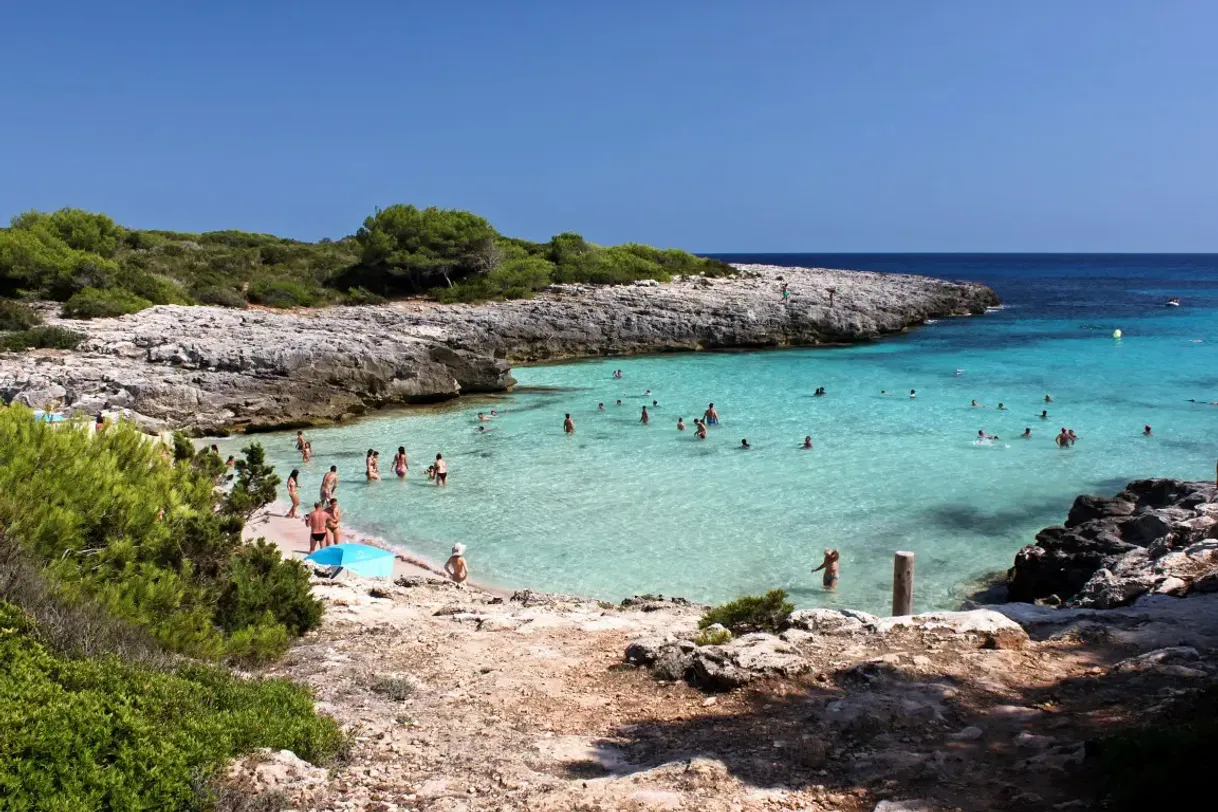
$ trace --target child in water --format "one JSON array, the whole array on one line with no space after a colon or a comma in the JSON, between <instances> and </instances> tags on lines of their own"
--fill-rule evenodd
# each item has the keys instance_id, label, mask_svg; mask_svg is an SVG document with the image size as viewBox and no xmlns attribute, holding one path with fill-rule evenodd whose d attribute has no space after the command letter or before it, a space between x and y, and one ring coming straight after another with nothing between
<instances>
[{"instance_id":1,"label":"child in water","mask_svg":"<svg viewBox=\"0 0 1218 812\"><path fill-rule=\"evenodd\" d=\"M823 570L823 584L826 589L831 589L835 588L839 579L839 564L840 554L837 550L826 548L824 552L824 558L821 565L811 570L812 573Z\"/></svg>"}]
</instances>

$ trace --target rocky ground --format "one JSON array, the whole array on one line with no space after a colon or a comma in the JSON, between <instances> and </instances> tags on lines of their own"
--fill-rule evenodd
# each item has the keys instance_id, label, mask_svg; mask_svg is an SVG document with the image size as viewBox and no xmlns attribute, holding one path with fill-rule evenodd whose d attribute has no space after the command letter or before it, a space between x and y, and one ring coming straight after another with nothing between
<instances>
[{"instance_id":1,"label":"rocky ground","mask_svg":"<svg viewBox=\"0 0 1218 812\"><path fill-rule=\"evenodd\" d=\"M1208 682L1218 673L1218 594L1180 600L1160 595L1137 607L1106 612L1012 604L992 610L889 619L829 610L800 611L781 635L747 635L721 646L691 644L700 608L647 599L627 608L525 592L509 598L424 578L405 578L394 584L343 577L313 581L328 608L324 625L303 639L272 672L306 683L353 737L346 762L322 770L284 753L264 753L233 766L232 781L245 799L267 792L296 809L579 812L633 810L981 810L1081 808L1095 790L1085 743L1121 725L1153 717L1161 703L1188 686Z\"/></svg>"},{"instance_id":2,"label":"rocky ground","mask_svg":"<svg viewBox=\"0 0 1218 812\"><path fill-rule=\"evenodd\" d=\"M683 278L669 284L641 283L615 287L556 286L533 299L472 305L441 305L424 301L291 312L163 305L117 319L63 322L87 336L79 350L0 354L0 398L41 408L53 403L88 415L104 410L120 413L151 428L179 427L203 434L234 428L288 426L339 419L380 407L440 400L466 393L506 391L512 386L511 363L645 352L825 344L869 340L921 324L928 318L981 313L999 299L985 286L913 276L741 265L737 278ZM788 283L792 297L784 301L778 290Z\"/></svg>"}]
</instances>

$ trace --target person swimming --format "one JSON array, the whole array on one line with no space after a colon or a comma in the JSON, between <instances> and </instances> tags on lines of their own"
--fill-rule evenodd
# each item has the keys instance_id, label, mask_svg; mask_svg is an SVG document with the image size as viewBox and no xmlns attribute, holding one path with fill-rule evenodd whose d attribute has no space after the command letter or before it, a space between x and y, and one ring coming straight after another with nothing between
<instances>
[{"instance_id":1,"label":"person swimming","mask_svg":"<svg viewBox=\"0 0 1218 812\"><path fill-rule=\"evenodd\" d=\"M916 390L912 389L911 389L908 397L911 399L915 399L917 395L916 394Z\"/></svg>"},{"instance_id":2,"label":"person swimming","mask_svg":"<svg viewBox=\"0 0 1218 812\"><path fill-rule=\"evenodd\" d=\"M1006 408L1003 402L999 402L997 406L997 410L1006 410Z\"/></svg>"},{"instance_id":3,"label":"person swimming","mask_svg":"<svg viewBox=\"0 0 1218 812\"><path fill-rule=\"evenodd\" d=\"M500 415L499 414L496 410L492 409L490 413L490 417L492 418L496 418Z\"/></svg>"},{"instance_id":4,"label":"person swimming","mask_svg":"<svg viewBox=\"0 0 1218 812\"><path fill-rule=\"evenodd\" d=\"M970 405L971 407L975 408L980 406L983 404L979 404L977 400L971 400Z\"/></svg>"},{"instance_id":5,"label":"person swimming","mask_svg":"<svg viewBox=\"0 0 1218 812\"><path fill-rule=\"evenodd\" d=\"M825 396L826 392L824 387L819 387L814 391L814 396Z\"/></svg>"},{"instance_id":6,"label":"person swimming","mask_svg":"<svg viewBox=\"0 0 1218 812\"><path fill-rule=\"evenodd\" d=\"M1045 420L1049 419L1048 418L1047 410L1042 410L1041 414L1039 415L1040 419Z\"/></svg>"},{"instance_id":7,"label":"person swimming","mask_svg":"<svg viewBox=\"0 0 1218 812\"><path fill-rule=\"evenodd\" d=\"M605 406L603 402L599 402L598 405L597 410L600 411L605 411Z\"/></svg>"},{"instance_id":8,"label":"person swimming","mask_svg":"<svg viewBox=\"0 0 1218 812\"><path fill-rule=\"evenodd\" d=\"M620 406L624 405L622 404L622 400L618 399L617 401L616 399L616 406L620 407Z\"/></svg>"},{"instance_id":9,"label":"person swimming","mask_svg":"<svg viewBox=\"0 0 1218 812\"><path fill-rule=\"evenodd\" d=\"M889 396L892 394L885 390L881 390L881 395L884 396Z\"/></svg>"},{"instance_id":10,"label":"person swimming","mask_svg":"<svg viewBox=\"0 0 1218 812\"><path fill-rule=\"evenodd\" d=\"M714 406L714 402L708 404L708 407L704 414L704 425L717 425L719 421L719 417L717 411Z\"/></svg>"},{"instance_id":11,"label":"person swimming","mask_svg":"<svg viewBox=\"0 0 1218 812\"><path fill-rule=\"evenodd\" d=\"M613 379L621 379L623 376L622 370L618 369L612 373Z\"/></svg>"},{"instance_id":12,"label":"person swimming","mask_svg":"<svg viewBox=\"0 0 1218 812\"><path fill-rule=\"evenodd\" d=\"M805 437L801 448L807 450L811 450L813 447L812 439L810 435Z\"/></svg>"},{"instance_id":13,"label":"person swimming","mask_svg":"<svg viewBox=\"0 0 1218 812\"><path fill-rule=\"evenodd\" d=\"M1143 436L1152 436L1152 427L1149 425L1144 425Z\"/></svg>"},{"instance_id":14,"label":"person swimming","mask_svg":"<svg viewBox=\"0 0 1218 812\"><path fill-rule=\"evenodd\" d=\"M1031 437L1032 433L1030 427L1026 427L1024 432L1019 436L1026 439Z\"/></svg>"},{"instance_id":15,"label":"person swimming","mask_svg":"<svg viewBox=\"0 0 1218 812\"><path fill-rule=\"evenodd\" d=\"M741 450L751 450L751 447L747 440L748 439L741 439Z\"/></svg>"},{"instance_id":16,"label":"person swimming","mask_svg":"<svg viewBox=\"0 0 1218 812\"><path fill-rule=\"evenodd\" d=\"M1054 402L1052 397L1051 396L1051 395L1046 393L1044 396L1043 401L1046 403L1050 403Z\"/></svg>"},{"instance_id":17,"label":"person swimming","mask_svg":"<svg viewBox=\"0 0 1218 812\"><path fill-rule=\"evenodd\" d=\"M477 420L480 422L487 422L490 418L482 412L477 412Z\"/></svg>"},{"instance_id":18,"label":"person swimming","mask_svg":"<svg viewBox=\"0 0 1218 812\"><path fill-rule=\"evenodd\" d=\"M678 431L686 431L686 426L684 422L682 417L679 417L677 423L676 427Z\"/></svg>"},{"instance_id":19,"label":"person swimming","mask_svg":"<svg viewBox=\"0 0 1218 812\"><path fill-rule=\"evenodd\" d=\"M988 434L983 430L978 430L978 440L985 441L997 440L1000 439L997 435L992 435Z\"/></svg>"},{"instance_id":20,"label":"person swimming","mask_svg":"<svg viewBox=\"0 0 1218 812\"><path fill-rule=\"evenodd\" d=\"M961 368L956 368L955 371L955 376L961 376L964 374L964 370Z\"/></svg>"},{"instance_id":21,"label":"person swimming","mask_svg":"<svg viewBox=\"0 0 1218 812\"><path fill-rule=\"evenodd\" d=\"M654 408L658 408L658 401L653 399L652 403L652 407Z\"/></svg>"}]
</instances>

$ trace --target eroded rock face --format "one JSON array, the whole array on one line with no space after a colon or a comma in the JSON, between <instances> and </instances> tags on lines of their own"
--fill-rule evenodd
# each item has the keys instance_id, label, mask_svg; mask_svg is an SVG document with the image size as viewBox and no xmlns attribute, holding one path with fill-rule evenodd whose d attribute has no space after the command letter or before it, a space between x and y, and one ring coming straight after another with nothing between
<instances>
[{"instance_id":1,"label":"eroded rock face","mask_svg":"<svg viewBox=\"0 0 1218 812\"><path fill-rule=\"evenodd\" d=\"M1047 528L1038 534L1035 543L1020 550L1008 575L1008 600L1029 602L1057 597L1069 608L1111 608L1128 605L1149 592L1179 596L1205 589L1218 570L1218 533L1218 492L1213 484L1164 479L1135 480L1113 499L1089 495L1077 497L1064 526Z\"/></svg>"},{"instance_id":2,"label":"eroded rock face","mask_svg":"<svg viewBox=\"0 0 1218 812\"><path fill-rule=\"evenodd\" d=\"M338 419L381 407L440 400L463 394L506 391L513 385L510 363L643 352L819 344L869 340L918 325L928 318L979 313L999 301L987 287L912 276L741 265L741 277L724 279L683 278L670 284L605 287L559 285L531 300L448 306L416 301L388 305L287 312L162 305L124 318L64 323L87 335L78 352L40 351L0 356L0 397L40 407L54 401L74 412L119 411L150 427L181 427L204 433L227 428L288 426ZM782 283L789 285L789 300L778 293Z\"/></svg>"}]
</instances>

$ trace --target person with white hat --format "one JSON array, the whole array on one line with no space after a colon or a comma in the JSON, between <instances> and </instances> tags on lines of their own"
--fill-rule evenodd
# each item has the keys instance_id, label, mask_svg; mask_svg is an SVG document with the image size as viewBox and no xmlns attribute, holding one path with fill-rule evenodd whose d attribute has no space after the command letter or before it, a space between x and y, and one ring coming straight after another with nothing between
<instances>
[{"instance_id":1,"label":"person with white hat","mask_svg":"<svg viewBox=\"0 0 1218 812\"><path fill-rule=\"evenodd\" d=\"M468 570L466 562L463 556L465 549L465 545L457 543L452 548L451 555L444 566L444 570L449 576L452 581L457 584L464 584L468 577Z\"/></svg>"}]
</instances>

